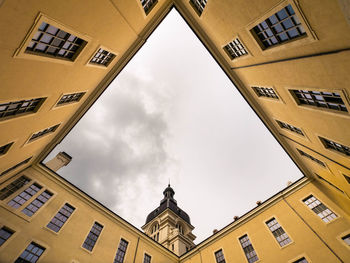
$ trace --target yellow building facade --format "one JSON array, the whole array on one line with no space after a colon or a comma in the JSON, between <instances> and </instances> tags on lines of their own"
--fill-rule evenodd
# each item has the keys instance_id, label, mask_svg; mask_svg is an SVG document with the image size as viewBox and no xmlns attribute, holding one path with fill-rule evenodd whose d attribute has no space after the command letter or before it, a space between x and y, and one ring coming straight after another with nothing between
<instances>
[{"instance_id":1,"label":"yellow building facade","mask_svg":"<svg viewBox=\"0 0 350 263\"><path fill-rule=\"evenodd\" d=\"M248 2L241 0L116 0L54 1L38 0L20 1L0 0L0 81L0 189L1 229L0 262L15 262L27 249L41 252L38 262L97 262L113 261L118 252L124 254L124 262L141 262L150 258L152 262L225 262L256 262L349 262L350 166L350 78L348 72L350 65L350 3L345 0L253 0ZM172 8L176 8L265 125L306 177L285 189L179 257L184 251L173 252L147 236L44 166L41 161L69 132L139 49L157 26ZM61 209L65 214L71 214L57 233L47 226ZM270 230L271 225L291 241L281 247ZM84 241L89 235L96 239L98 233L97 241L91 250L92 240ZM331 216L327 222L321 218L324 213ZM31 187L21 198L16 196ZM245 255L247 251L251 251L249 261Z\"/></svg>"}]
</instances>

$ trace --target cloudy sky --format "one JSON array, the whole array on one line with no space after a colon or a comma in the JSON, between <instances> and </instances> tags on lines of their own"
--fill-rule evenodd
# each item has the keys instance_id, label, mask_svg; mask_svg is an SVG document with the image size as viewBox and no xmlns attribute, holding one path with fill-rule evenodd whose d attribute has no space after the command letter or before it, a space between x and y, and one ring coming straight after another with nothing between
<instances>
[{"instance_id":1,"label":"cloudy sky","mask_svg":"<svg viewBox=\"0 0 350 263\"><path fill-rule=\"evenodd\" d=\"M47 159L52 158L58 151L65 151L73 157L73 161L59 171L61 175L137 227L141 227L145 222L147 214L157 207L162 197L162 193L170 178L178 205L190 215L197 244L211 234L213 229L220 229L232 221L235 215L241 215L255 207L256 200L265 200L286 186L287 181L294 181L303 176L298 169L268 131L177 12L174 9L152 35L144 46L61 144L57 146Z\"/></svg>"}]
</instances>

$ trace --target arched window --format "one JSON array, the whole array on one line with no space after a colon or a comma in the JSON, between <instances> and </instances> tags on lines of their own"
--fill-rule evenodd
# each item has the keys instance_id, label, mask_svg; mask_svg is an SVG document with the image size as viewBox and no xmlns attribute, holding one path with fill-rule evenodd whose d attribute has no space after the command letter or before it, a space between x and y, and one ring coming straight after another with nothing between
<instances>
[{"instance_id":1,"label":"arched window","mask_svg":"<svg viewBox=\"0 0 350 263\"><path fill-rule=\"evenodd\" d=\"M176 227L176 228L180 230L178 231L182 234L184 234L183 228L182 224L178 223L177 222Z\"/></svg>"}]
</instances>

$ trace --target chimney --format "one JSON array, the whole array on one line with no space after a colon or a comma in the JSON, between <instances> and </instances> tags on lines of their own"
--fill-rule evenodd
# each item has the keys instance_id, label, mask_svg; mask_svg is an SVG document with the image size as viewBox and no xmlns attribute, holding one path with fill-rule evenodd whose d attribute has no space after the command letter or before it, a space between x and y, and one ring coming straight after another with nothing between
<instances>
[{"instance_id":1,"label":"chimney","mask_svg":"<svg viewBox=\"0 0 350 263\"><path fill-rule=\"evenodd\" d=\"M56 172L61 168L64 166L68 165L72 159L72 157L66 153L64 152L59 152L54 158L44 164L47 166L47 167Z\"/></svg>"}]
</instances>

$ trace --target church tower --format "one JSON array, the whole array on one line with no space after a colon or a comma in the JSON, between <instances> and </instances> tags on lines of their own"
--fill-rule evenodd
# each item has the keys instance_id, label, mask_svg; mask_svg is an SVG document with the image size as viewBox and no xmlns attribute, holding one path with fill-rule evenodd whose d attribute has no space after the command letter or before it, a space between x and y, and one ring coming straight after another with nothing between
<instances>
[{"instance_id":1,"label":"church tower","mask_svg":"<svg viewBox=\"0 0 350 263\"><path fill-rule=\"evenodd\" d=\"M169 249L179 256L186 252L194 246L193 240L197 237L191 232L194 228L190 222L190 218L187 213L186 213L177 206L177 202L174 198L174 191L169 184L167 188L163 192L164 198L160 201L160 205L147 216L146 222L142 229L145 233L153 239Z\"/></svg>"}]
</instances>

